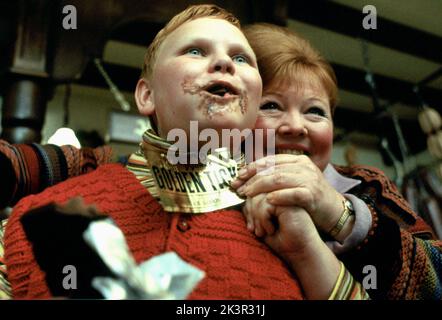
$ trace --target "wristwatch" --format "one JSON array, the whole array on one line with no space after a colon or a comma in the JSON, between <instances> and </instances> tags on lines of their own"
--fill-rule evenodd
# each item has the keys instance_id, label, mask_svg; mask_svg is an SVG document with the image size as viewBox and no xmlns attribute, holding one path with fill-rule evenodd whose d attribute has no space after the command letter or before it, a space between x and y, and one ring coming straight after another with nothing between
<instances>
[{"instance_id":1,"label":"wristwatch","mask_svg":"<svg viewBox=\"0 0 442 320\"><path fill-rule=\"evenodd\" d=\"M340 217L340 218L334 227L330 230L329 234L334 238L337 236L344 226L349 217L355 213L352 203L348 199L344 198L343 203L344 209Z\"/></svg>"}]
</instances>

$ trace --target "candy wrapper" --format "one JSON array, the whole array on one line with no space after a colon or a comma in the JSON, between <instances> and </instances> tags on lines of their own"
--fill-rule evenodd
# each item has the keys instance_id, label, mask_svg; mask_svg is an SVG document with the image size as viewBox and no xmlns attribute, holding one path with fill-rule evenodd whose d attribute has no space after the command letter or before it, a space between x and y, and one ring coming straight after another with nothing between
<instances>
[{"instance_id":1,"label":"candy wrapper","mask_svg":"<svg viewBox=\"0 0 442 320\"><path fill-rule=\"evenodd\" d=\"M147 131L143 135L143 140L141 148L147 162L148 173L151 177L152 183L149 188L149 193L158 198L164 210L171 212L183 212L196 214L210 212L238 205L244 202L230 187L230 183L237 175L238 170L244 163L243 155L238 160L231 159L230 153L227 148L219 148L214 150L213 154L207 155L205 164L192 165L188 164L170 164L167 155L172 146L166 141Z\"/></svg>"},{"instance_id":2,"label":"candy wrapper","mask_svg":"<svg viewBox=\"0 0 442 320\"><path fill-rule=\"evenodd\" d=\"M91 285L107 299L185 299L192 291L204 276L204 272L182 260L176 253L170 252L159 255L137 265L129 250L122 232L110 219L91 222L83 235L85 240L98 254L106 265L118 278L108 277L94 277Z\"/></svg>"}]
</instances>

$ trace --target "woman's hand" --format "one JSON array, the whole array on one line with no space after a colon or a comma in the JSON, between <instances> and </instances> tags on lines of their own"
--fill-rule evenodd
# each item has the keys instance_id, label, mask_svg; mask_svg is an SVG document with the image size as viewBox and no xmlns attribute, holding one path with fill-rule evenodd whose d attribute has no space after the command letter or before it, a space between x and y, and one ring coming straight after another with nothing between
<instances>
[{"instance_id":1,"label":"woman's hand","mask_svg":"<svg viewBox=\"0 0 442 320\"><path fill-rule=\"evenodd\" d=\"M344 209L343 203L344 197L331 186L326 180L323 174L315 164L306 155L296 155L281 154L273 156L268 156L252 163L239 172L239 177L232 183L232 187L236 189L239 194L252 198L259 194L266 195L266 199L269 204L276 206L292 206L304 208L310 215L315 225L321 230L325 232L329 232L339 219ZM271 229L264 226L265 229Z\"/></svg>"},{"instance_id":2,"label":"woman's hand","mask_svg":"<svg viewBox=\"0 0 442 320\"><path fill-rule=\"evenodd\" d=\"M322 241L310 216L303 208L297 207L276 206L269 204L264 194L258 194L258 195L248 198L243 208L243 213L247 221L247 228L257 236L262 237L265 242L276 252L285 259L289 260L290 256L297 255L308 248L313 247L314 242Z\"/></svg>"},{"instance_id":3,"label":"woman's hand","mask_svg":"<svg viewBox=\"0 0 442 320\"><path fill-rule=\"evenodd\" d=\"M331 292L336 282L340 269L339 261L321 239L313 222L310 215L302 208L296 207L273 206L267 202L265 195L259 194L251 198L248 198L243 209L244 214L248 222L248 229L253 223L256 227L255 232L258 236L263 236L264 242L278 255L287 262L293 271L297 274L307 298L312 299L327 299Z\"/></svg>"},{"instance_id":4,"label":"woman's hand","mask_svg":"<svg viewBox=\"0 0 442 320\"><path fill-rule=\"evenodd\" d=\"M272 234L267 234L264 238L265 243L267 244L284 259L289 262L293 263L294 261L299 262L305 257L313 254L313 249L318 247L322 241L310 216L303 208L297 207L288 207L276 206L274 211L272 212L273 220L276 225L275 230Z\"/></svg>"}]
</instances>

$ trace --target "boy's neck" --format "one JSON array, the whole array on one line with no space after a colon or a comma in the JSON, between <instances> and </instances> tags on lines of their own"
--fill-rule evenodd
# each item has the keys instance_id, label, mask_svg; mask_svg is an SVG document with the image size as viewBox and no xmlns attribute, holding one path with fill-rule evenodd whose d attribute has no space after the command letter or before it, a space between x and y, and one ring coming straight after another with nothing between
<instances>
[{"instance_id":1,"label":"boy's neck","mask_svg":"<svg viewBox=\"0 0 442 320\"><path fill-rule=\"evenodd\" d=\"M147 130L143 135L143 141L144 147L141 148L144 150L146 144L157 148L160 153L164 155L167 159L171 158L170 163L177 163L173 160L179 159L180 164L201 165L205 165L207 157L215 152L217 156L223 155L224 158L233 159L237 161L242 161L243 155L241 151L241 146L235 146L232 144L225 146L221 145L216 148L208 149L207 147L203 149L207 142L203 142L191 149L188 147L192 145L188 142L185 148L179 148L174 143L169 141L164 138L159 136L152 130Z\"/></svg>"}]
</instances>

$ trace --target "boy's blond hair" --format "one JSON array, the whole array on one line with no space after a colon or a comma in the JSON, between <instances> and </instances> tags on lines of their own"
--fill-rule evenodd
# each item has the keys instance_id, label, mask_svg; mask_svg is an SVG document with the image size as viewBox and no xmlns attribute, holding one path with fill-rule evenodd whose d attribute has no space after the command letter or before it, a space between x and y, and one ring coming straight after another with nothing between
<instances>
[{"instance_id":1,"label":"boy's blond hair","mask_svg":"<svg viewBox=\"0 0 442 320\"><path fill-rule=\"evenodd\" d=\"M315 81L319 80L327 93L332 114L333 114L337 103L337 80L334 72L331 66L316 49L314 49L308 41L287 28L265 23L260 23L243 27L243 31L257 57L258 65L263 82L263 87L283 85L291 81L295 81L307 77L311 80Z\"/></svg>"},{"instance_id":2,"label":"boy's blond hair","mask_svg":"<svg viewBox=\"0 0 442 320\"><path fill-rule=\"evenodd\" d=\"M179 27L185 23L199 18L203 18L207 17L221 19L225 20L241 30L241 26L239 20L231 13L215 5L206 4L204 5L196 5L190 6L186 9L173 17L162 30L160 30L148 48L144 58L141 77L148 79L152 76L153 70L156 60L158 51L161 45L167 37L170 34Z\"/></svg>"}]
</instances>

